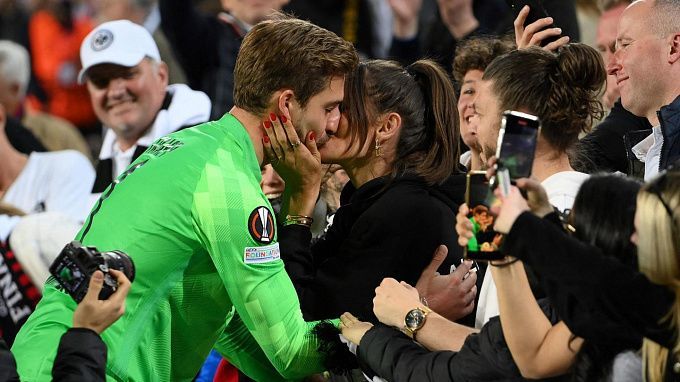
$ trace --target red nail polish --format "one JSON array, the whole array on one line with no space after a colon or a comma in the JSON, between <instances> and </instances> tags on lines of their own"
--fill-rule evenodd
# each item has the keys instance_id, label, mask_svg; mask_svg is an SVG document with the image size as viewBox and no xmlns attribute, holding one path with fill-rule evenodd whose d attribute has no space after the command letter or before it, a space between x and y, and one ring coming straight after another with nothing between
<instances>
[{"instance_id":1,"label":"red nail polish","mask_svg":"<svg viewBox=\"0 0 680 382\"><path fill-rule=\"evenodd\" d=\"M283 115L281 115L280 118L282 123L286 123L287 122L287 118Z\"/></svg>"},{"instance_id":2,"label":"red nail polish","mask_svg":"<svg viewBox=\"0 0 680 382\"><path fill-rule=\"evenodd\" d=\"M315 131L314 133L313 131L309 133L308 137L309 137L308 139L313 141L313 139L314 141L316 136Z\"/></svg>"},{"instance_id":3,"label":"red nail polish","mask_svg":"<svg viewBox=\"0 0 680 382\"><path fill-rule=\"evenodd\" d=\"M275 114L274 113L270 113L270 120L272 121L276 121L276 119L277 119Z\"/></svg>"},{"instance_id":4,"label":"red nail polish","mask_svg":"<svg viewBox=\"0 0 680 382\"><path fill-rule=\"evenodd\" d=\"M270 128L272 127L272 123L269 121L264 121L264 124L265 128Z\"/></svg>"},{"instance_id":5,"label":"red nail polish","mask_svg":"<svg viewBox=\"0 0 680 382\"><path fill-rule=\"evenodd\" d=\"M265 143L269 143L269 139L267 135L264 135L263 138L263 142Z\"/></svg>"}]
</instances>

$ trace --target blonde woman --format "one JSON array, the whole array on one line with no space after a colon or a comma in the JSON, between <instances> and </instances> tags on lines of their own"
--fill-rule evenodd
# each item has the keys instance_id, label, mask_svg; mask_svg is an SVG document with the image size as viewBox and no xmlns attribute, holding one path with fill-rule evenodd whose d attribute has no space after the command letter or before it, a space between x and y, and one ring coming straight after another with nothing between
<instances>
[{"instance_id":1,"label":"blonde woman","mask_svg":"<svg viewBox=\"0 0 680 382\"><path fill-rule=\"evenodd\" d=\"M664 172L642 188L637 197L634 232L630 239L638 248L639 273L614 258L603 256L599 249L570 237L557 225L547 223L544 219L529 212L530 208L515 186L503 200L495 226L496 231L508 233L503 247L507 254L515 256L531 266L540 274L544 285L551 282L561 286L546 290L553 301L567 302L555 306L565 325L552 327L542 339L532 347L526 343L512 350L511 339L507 339L515 360L528 358L527 354L542 349L550 349L550 358L560 360L567 369L575 359L574 355L584 339L600 343L626 342L634 335L644 337L642 351L644 377L649 381L676 380L680 374L678 335L680 272L678 257L680 253L680 171L676 169ZM533 210L544 210L533 196L540 194L540 186L532 182L517 181L519 185L529 190ZM512 323L509 317L501 314L501 322ZM465 241L466 233L459 230L461 241ZM504 324L504 333L511 333Z\"/></svg>"}]
</instances>

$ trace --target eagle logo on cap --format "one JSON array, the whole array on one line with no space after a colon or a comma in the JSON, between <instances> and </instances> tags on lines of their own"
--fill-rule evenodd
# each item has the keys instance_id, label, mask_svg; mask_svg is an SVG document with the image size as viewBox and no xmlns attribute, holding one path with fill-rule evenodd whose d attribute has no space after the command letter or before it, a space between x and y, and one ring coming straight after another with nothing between
<instances>
[{"instance_id":1,"label":"eagle logo on cap","mask_svg":"<svg viewBox=\"0 0 680 382\"><path fill-rule=\"evenodd\" d=\"M103 29L97 32L93 37L91 41L91 46L94 51L100 51L105 49L111 45L113 41L113 34L109 30Z\"/></svg>"}]
</instances>

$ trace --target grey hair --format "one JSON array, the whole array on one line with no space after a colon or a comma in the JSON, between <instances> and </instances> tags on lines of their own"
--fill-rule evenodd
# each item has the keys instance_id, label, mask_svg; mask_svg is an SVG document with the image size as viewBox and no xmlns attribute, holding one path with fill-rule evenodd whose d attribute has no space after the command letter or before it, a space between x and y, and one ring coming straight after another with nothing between
<instances>
[{"instance_id":1,"label":"grey hair","mask_svg":"<svg viewBox=\"0 0 680 382\"><path fill-rule=\"evenodd\" d=\"M655 31L661 36L667 36L671 34L680 32L680 0L655 0L653 4L652 13L652 20L649 20L649 25L652 25Z\"/></svg>"},{"instance_id":2,"label":"grey hair","mask_svg":"<svg viewBox=\"0 0 680 382\"><path fill-rule=\"evenodd\" d=\"M28 52L23 46L8 40L0 40L0 75L6 82L19 84L19 96L22 97L25 95L28 85L30 77L30 61Z\"/></svg>"}]
</instances>

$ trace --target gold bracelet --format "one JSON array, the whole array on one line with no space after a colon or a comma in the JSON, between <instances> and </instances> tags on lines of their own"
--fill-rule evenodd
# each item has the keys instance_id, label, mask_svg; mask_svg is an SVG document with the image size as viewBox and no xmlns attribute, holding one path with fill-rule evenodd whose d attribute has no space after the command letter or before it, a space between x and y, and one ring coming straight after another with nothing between
<instances>
[{"instance_id":1,"label":"gold bracelet","mask_svg":"<svg viewBox=\"0 0 680 382\"><path fill-rule=\"evenodd\" d=\"M286 226L294 224L297 225L302 225L310 228L313 222L313 218L309 216L301 215L287 215L283 223L283 226Z\"/></svg>"}]
</instances>

